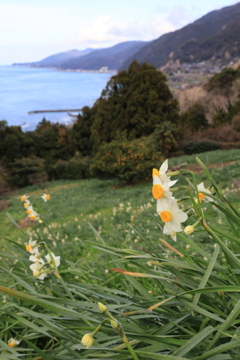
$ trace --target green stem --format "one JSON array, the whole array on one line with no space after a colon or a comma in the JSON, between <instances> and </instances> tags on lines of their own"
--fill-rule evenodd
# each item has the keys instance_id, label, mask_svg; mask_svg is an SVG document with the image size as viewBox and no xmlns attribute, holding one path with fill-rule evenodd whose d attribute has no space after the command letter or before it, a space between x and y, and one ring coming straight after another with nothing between
<instances>
[{"instance_id":1,"label":"green stem","mask_svg":"<svg viewBox=\"0 0 240 360\"><path fill-rule=\"evenodd\" d=\"M122 338L123 341L128 349L134 360L139 360L139 359L137 355L134 351L125 334L124 335Z\"/></svg>"},{"instance_id":2,"label":"green stem","mask_svg":"<svg viewBox=\"0 0 240 360\"><path fill-rule=\"evenodd\" d=\"M44 243L44 245L51 259L51 263L53 264L54 269L54 273L57 278L61 283L63 287L68 295L72 300L75 300L74 296L72 294L69 290L67 286L59 273L57 268L53 257L51 252L46 243Z\"/></svg>"}]
</instances>

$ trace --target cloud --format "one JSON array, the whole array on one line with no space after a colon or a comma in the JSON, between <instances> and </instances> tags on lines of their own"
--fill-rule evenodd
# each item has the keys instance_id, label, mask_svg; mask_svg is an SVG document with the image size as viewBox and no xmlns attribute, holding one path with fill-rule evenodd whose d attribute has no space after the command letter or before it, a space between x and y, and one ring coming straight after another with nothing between
<instances>
[{"instance_id":1,"label":"cloud","mask_svg":"<svg viewBox=\"0 0 240 360\"><path fill-rule=\"evenodd\" d=\"M152 40L167 32L172 31L176 29L169 21L164 19L160 16L157 16L154 20L138 21L128 21L114 20L109 16L101 16L93 21L93 23L86 27L83 27L77 31L77 38L79 42L85 44L87 43L101 46L101 44L105 44L109 43L114 44L125 41L136 40L143 40L145 41Z\"/></svg>"},{"instance_id":2,"label":"cloud","mask_svg":"<svg viewBox=\"0 0 240 360\"><path fill-rule=\"evenodd\" d=\"M62 9L58 9L36 5L32 6L8 4L0 3L0 45L7 45L10 43L17 45L21 44L25 45L38 42L43 44L52 40L56 40L67 32L67 29L72 27L73 20L71 16L67 14Z\"/></svg>"}]
</instances>

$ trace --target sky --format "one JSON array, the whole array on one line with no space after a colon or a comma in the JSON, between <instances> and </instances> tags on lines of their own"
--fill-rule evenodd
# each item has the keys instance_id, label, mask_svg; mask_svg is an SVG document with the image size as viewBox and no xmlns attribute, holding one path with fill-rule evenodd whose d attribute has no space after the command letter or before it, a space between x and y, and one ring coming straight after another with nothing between
<instances>
[{"instance_id":1,"label":"sky","mask_svg":"<svg viewBox=\"0 0 240 360\"><path fill-rule=\"evenodd\" d=\"M181 28L214 10L237 3L239 1L225 0L203 0L196 2L189 0L117 0L43 0L39 1L33 0L0 0L0 64L5 65L15 63L39 61L50 55L73 49L83 50L87 48L103 48L112 46L125 41L139 40L146 41L154 40L164 34Z\"/></svg>"}]
</instances>

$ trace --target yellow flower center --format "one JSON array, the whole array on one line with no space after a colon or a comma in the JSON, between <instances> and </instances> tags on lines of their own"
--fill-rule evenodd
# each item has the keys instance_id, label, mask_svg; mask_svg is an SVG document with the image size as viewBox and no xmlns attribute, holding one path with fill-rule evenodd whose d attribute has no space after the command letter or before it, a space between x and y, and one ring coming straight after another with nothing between
<instances>
[{"instance_id":1,"label":"yellow flower center","mask_svg":"<svg viewBox=\"0 0 240 360\"><path fill-rule=\"evenodd\" d=\"M26 250L27 252L31 252L31 245L27 244L29 245L26 245Z\"/></svg>"},{"instance_id":2,"label":"yellow flower center","mask_svg":"<svg viewBox=\"0 0 240 360\"><path fill-rule=\"evenodd\" d=\"M37 277L40 276L40 271L36 270L33 271L33 276Z\"/></svg>"},{"instance_id":3,"label":"yellow flower center","mask_svg":"<svg viewBox=\"0 0 240 360\"><path fill-rule=\"evenodd\" d=\"M26 213L30 215L32 211L31 210L27 210Z\"/></svg>"},{"instance_id":4,"label":"yellow flower center","mask_svg":"<svg viewBox=\"0 0 240 360\"><path fill-rule=\"evenodd\" d=\"M172 217L171 213L168 211L162 211L160 214L161 220L166 223L167 222L171 221Z\"/></svg>"},{"instance_id":5,"label":"yellow flower center","mask_svg":"<svg viewBox=\"0 0 240 360\"><path fill-rule=\"evenodd\" d=\"M20 199L21 201L25 201L25 196L21 196Z\"/></svg>"},{"instance_id":6,"label":"yellow flower center","mask_svg":"<svg viewBox=\"0 0 240 360\"><path fill-rule=\"evenodd\" d=\"M50 199L50 194L48 194L44 197L48 200Z\"/></svg>"},{"instance_id":7,"label":"yellow flower center","mask_svg":"<svg viewBox=\"0 0 240 360\"><path fill-rule=\"evenodd\" d=\"M198 195L199 199L203 200L205 197L205 195L203 193L199 192L198 191Z\"/></svg>"},{"instance_id":8,"label":"yellow flower center","mask_svg":"<svg viewBox=\"0 0 240 360\"><path fill-rule=\"evenodd\" d=\"M31 215L29 218L32 220L35 220L36 218L36 216L35 215Z\"/></svg>"},{"instance_id":9,"label":"yellow flower center","mask_svg":"<svg viewBox=\"0 0 240 360\"><path fill-rule=\"evenodd\" d=\"M7 344L11 347L14 347L15 346L14 342L10 342Z\"/></svg>"},{"instance_id":10,"label":"yellow flower center","mask_svg":"<svg viewBox=\"0 0 240 360\"><path fill-rule=\"evenodd\" d=\"M23 204L26 209L28 206L28 205L29 204L25 203Z\"/></svg>"},{"instance_id":11,"label":"yellow flower center","mask_svg":"<svg viewBox=\"0 0 240 360\"><path fill-rule=\"evenodd\" d=\"M152 171L152 176L153 178L155 174L156 175L159 177L159 172L155 167Z\"/></svg>"},{"instance_id":12,"label":"yellow flower center","mask_svg":"<svg viewBox=\"0 0 240 360\"><path fill-rule=\"evenodd\" d=\"M153 184L152 190L152 194L155 199L160 199L164 196L164 192L162 186L158 184L154 185Z\"/></svg>"}]
</instances>

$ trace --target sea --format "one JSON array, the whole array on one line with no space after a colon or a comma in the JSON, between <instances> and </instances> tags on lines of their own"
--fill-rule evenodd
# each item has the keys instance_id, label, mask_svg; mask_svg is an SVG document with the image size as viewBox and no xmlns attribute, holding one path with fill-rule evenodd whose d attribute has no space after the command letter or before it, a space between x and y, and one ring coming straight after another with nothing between
<instances>
[{"instance_id":1,"label":"sea","mask_svg":"<svg viewBox=\"0 0 240 360\"><path fill-rule=\"evenodd\" d=\"M23 131L30 131L34 130L43 118L53 123L61 123L67 125L73 122L73 117L66 112L28 114L29 112L43 110L80 109L85 106L92 107L94 103L100 96L102 91L114 73L86 72L60 71L54 69L40 68L34 68L19 66L2 66L0 68L0 120L6 120L9 126L21 126ZM81 111L75 112L70 111L71 114L76 115Z\"/></svg>"}]
</instances>

